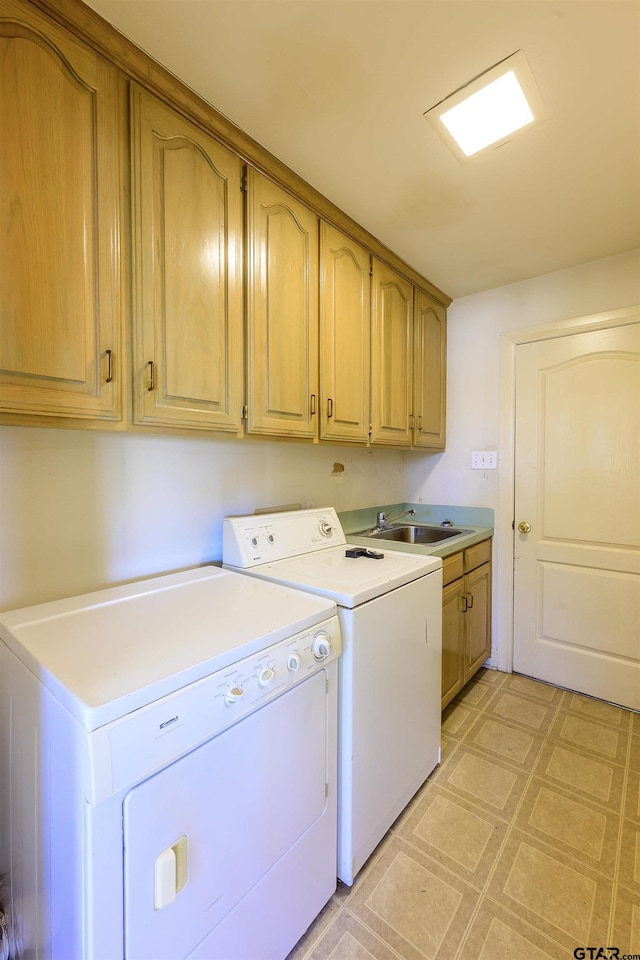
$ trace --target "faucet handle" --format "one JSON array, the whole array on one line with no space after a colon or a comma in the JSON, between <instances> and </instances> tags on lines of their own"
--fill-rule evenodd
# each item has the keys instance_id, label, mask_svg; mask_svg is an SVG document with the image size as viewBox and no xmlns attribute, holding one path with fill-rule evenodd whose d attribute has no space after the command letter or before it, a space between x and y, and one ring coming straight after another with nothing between
<instances>
[{"instance_id":1,"label":"faucet handle","mask_svg":"<svg viewBox=\"0 0 640 960\"><path fill-rule=\"evenodd\" d=\"M379 527L383 525L386 521L386 517L383 511L379 511L377 515L377 524Z\"/></svg>"}]
</instances>

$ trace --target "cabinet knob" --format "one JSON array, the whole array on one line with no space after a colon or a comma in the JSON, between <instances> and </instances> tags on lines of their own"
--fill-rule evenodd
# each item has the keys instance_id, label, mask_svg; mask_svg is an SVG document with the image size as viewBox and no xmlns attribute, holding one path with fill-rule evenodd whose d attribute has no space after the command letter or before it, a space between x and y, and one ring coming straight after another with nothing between
<instances>
[{"instance_id":1,"label":"cabinet knob","mask_svg":"<svg viewBox=\"0 0 640 960\"><path fill-rule=\"evenodd\" d=\"M527 534L531 532L531 524L527 521L521 521L518 525L518 530L520 533Z\"/></svg>"}]
</instances>

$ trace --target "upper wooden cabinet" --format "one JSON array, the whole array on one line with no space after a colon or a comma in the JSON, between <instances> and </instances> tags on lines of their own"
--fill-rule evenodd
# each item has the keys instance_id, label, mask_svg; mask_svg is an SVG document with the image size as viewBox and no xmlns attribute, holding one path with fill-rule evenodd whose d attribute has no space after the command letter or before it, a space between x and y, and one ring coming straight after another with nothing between
<instances>
[{"instance_id":1,"label":"upper wooden cabinet","mask_svg":"<svg viewBox=\"0 0 640 960\"><path fill-rule=\"evenodd\" d=\"M255 170L249 168L247 206L247 386L248 409L247 430L251 433L313 438L317 435L318 373L318 218L312 211Z\"/></svg>"},{"instance_id":2,"label":"upper wooden cabinet","mask_svg":"<svg viewBox=\"0 0 640 960\"><path fill-rule=\"evenodd\" d=\"M244 399L243 362L242 240L243 208L241 160L160 101L132 84L131 99L133 224L134 420L140 423L156 423L195 428L239 432Z\"/></svg>"},{"instance_id":3,"label":"upper wooden cabinet","mask_svg":"<svg viewBox=\"0 0 640 960\"><path fill-rule=\"evenodd\" d=\"M446 309L423 291L416 287L414 303L414 375L413 446L443 450L445 446L446 356Z\"/></svg>"},{"instance_id":4,"label":"upper wooden cabinet","mask_svg":"<svg viewBox=\"0 0 640 960\"><path fill-rule=\"evenodd\" d=\"M344 440L366 443L369 437L370 353L371 306L370 255L366 249L323 221L320 236L320 435L322 439Z\"/></svg>"},{"instance_id":5,"label":"upper wooden cabinet","mask_svg":"<svg viewBox=\"0 0 640 960\"><path fill-rule=\"evenodd\" d=\"M444 433L445 296L366 231L77 0L0 0L0 96L4 150L0 150L0 201L4 226L0 238L0 421L130 428L130 424L184 431L195 430L442 450Z\"/></svg>"},{"instance_id":6,"label":"upper wooden cabinet","mask_svg":"<svg viewBox=\"0 0 640 960\"><path fill-rule=\"evenodd\" d=\"M126 128L126 84L116 68L25 2L3 0L0 7L0 99L2 106L2 148L0 152L0 202L4 227L0 233L0 412L45 416L117 420L121 417L123 365L121 331L121 277L120 273L122 190Z\"/></svg>"},{"instance_id":7,"label":"upper wooden cabinet","mask_svg":"<svg viewBox=\"0 0 640 960\"><path fill-rule=\"evenodd\" d=\"M371 399L371 442L410 447L411 443L413 332L413 286L388 266L374 258L372 280Z\"/></svg>"}]
</instances>

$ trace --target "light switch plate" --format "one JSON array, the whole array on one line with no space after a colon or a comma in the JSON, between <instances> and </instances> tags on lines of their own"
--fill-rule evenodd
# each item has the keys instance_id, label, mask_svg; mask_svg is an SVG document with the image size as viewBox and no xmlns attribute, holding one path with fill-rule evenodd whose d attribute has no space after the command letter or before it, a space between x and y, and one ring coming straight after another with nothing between
<instances>
[{"instance_id":1,"label":"light switch plate","mask_svg":"<svg viewBox=\"0 0 640 960\"><path fill-rule=\"evenodd\" d=\"M497 468L497 451L473 451L471 458L471 468L484 470Z\"/></svg>"}]
</instances>

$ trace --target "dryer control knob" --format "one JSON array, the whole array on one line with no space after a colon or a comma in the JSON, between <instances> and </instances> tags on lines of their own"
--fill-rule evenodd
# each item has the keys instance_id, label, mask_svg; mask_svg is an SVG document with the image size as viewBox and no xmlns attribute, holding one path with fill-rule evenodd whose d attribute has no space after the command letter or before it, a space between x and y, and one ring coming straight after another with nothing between
<instances>
[{"instance_id":1,"label":"dryer control knob","mask_svg":"<svg viewBox=\"0 0 640 960\"><path fill-rule=\"evenodd\" d=\"M325 659L330 655L331 649L330 637L325 633L320 633L314 638L313 647L313 654L315 659L321 661Z\"/></svg>"},{"instance_id":2,"label":"dryer control knob","mask_svg":"<svg viewBox=\"0 0 640 960\"><path fill-rule=\"evenodd\" d=\"M272 682L275 677L275 671L271 668L264 668L260 673L258 678L258 682L259 686L263 688L268 686Z\"/></svg>"},{"instance_id":3,"label":"dryer control knob","mask_svg":"<svg viewBox=\"0 0 640 960\"><path fill-rule=\"evenodd\" d=\"M238 685L234 685L227 690L225 694L225 703L228 705L232 705L240 700L244 695L244 690L240 687Z\"/></svg>"},{"instance_id":4,"label":"dryer control knob","mask_svg":"<svg viewBox=\"0 0 640 960\"><path fill-rule=\"evenodd\" d=\"M331 537L333 531L333 527L330 522L326 520L322 520L319 524L319 529L321 534L325 537Z\"/></svg>"},{"instance_id":5,"label":"dryer control knob","mask_svg":"<svg viewBox=\"0 0 640 960\"><path fill-rule=\"evenodd\" d=\"M300 668L301 664L301 658L299 653L295 652L290 654L287 661L287 667L290 672L296 672Z\"/></svg>"}]
</instances>

